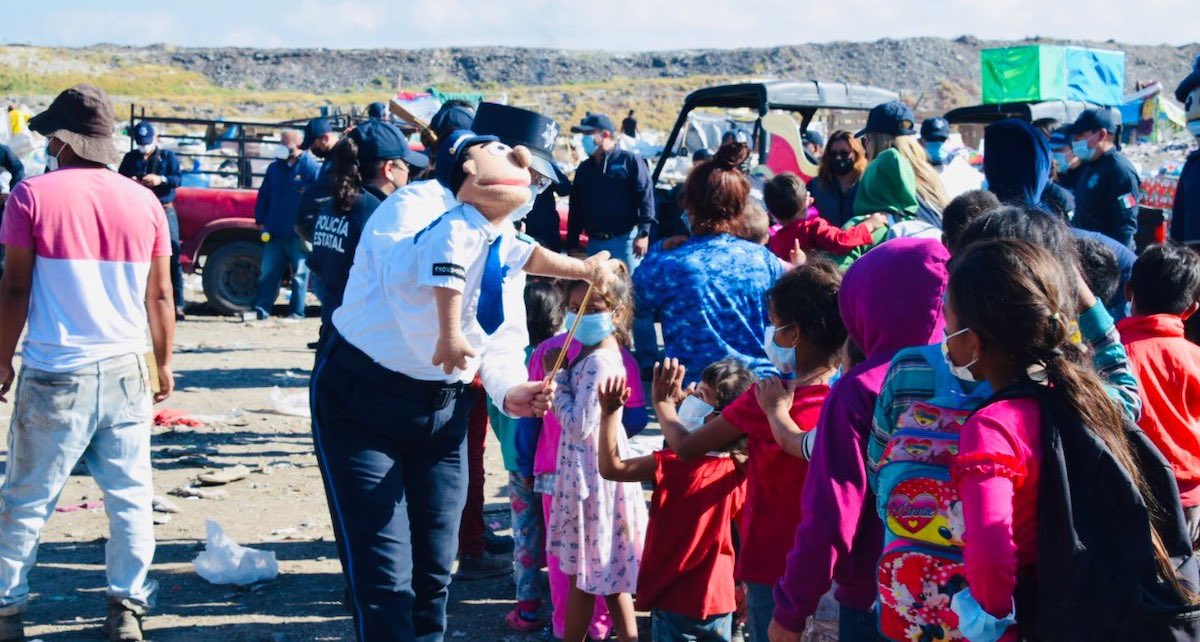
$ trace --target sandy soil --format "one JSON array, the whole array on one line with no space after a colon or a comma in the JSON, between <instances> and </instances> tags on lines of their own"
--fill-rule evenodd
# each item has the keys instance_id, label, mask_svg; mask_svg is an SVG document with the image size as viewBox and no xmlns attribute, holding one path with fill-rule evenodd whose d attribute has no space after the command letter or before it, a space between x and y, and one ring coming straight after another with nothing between
<instances>
[{"instance_id":1,"label":"sandy soil","mask_svg":"<svg viewBox=\"0 0 1200 642\"><path fill-rule=\"evenodd\" d=\"M295 394L306 389L314 354L304 346L317 335L318 319L297 322L277 320L243 323L229 318L193 315L178 328L176 366L178 390L161 408L179 409L207 420L201 428L155 428L152 445L157 495L190 484L204 468L244 465L255 471L246 479L223 486L225 497L218 499L171 498L183 511L156 529L158 544L152 575L161 585L158 610L146 620L147 637L155 642L353 640L350 617L341 604L343 584L307 419L275 413L269 396L274 386ZM29 577L33 596L26 618L28 639L55 642L96 641L104 612L104 548L108 527L103 508L53 514L43 534L38 564ZM541 633L519 634L507 630L501 618L514 604L511 577L452 584L448 640L541 640ZM237 543L274 552L279 562L279 578L245 588L212 585L196 574L191 563L204 546L206 520L216 520ZM498 445L490 434L487 454L486 521L507 533L509 518L504 473ZM57 505L60 509L102 497L82 464L70 478ZM8 417L0 421L0 444L7 444ZM0 450L0 466L7 461L7 450ZM0 415L11 414L10 406L0 406Z\"/></svg>"}]
</instances>

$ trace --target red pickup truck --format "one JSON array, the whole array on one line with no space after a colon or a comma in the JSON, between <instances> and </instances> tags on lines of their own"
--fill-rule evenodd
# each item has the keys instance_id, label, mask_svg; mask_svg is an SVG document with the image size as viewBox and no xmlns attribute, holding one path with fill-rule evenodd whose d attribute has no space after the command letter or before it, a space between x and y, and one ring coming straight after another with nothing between
<instances>
[{"instance_id":1,"label":"red pickup truck","mask_svg":"<svg viewBox=\"0 0 1200 642\"><path fill-rule=\"evenodd\" d=\"M234 314L251 309L257 289L263 246L255 219L256 189L221 189L181 187L177 190L175 206L180 225L181 249L180 259L185 271L190 273L201 267L203 290L210 306L221 314Z\"/></svg>"}]
</instances>

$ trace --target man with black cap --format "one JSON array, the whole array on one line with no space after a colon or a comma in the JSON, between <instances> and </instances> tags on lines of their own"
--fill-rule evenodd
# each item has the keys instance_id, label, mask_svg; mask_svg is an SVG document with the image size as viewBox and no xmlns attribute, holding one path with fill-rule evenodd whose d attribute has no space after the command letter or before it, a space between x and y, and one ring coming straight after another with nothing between
<instances>
[{"instance_id":1,"label":"man with black cap","mask_svg":"<svg viewBox=\"0 0 1200 642\"><path fill-rule=\"evenodd\" d=\"M1190 153L1181 171L1172 211L1171 236L1175 240L1193 245L1200 243L1200 148ZM1200 142L1200 56L1197 56L1192 72L1178 85L1175 94L1177 100L1184 104L1188 131Z\"/></svg>"},{"instance_id":2,"label":"man with black cap","mask_svg":"<svg viewBox=\"0 0 1200 642\"><path fill-rule=\"evenodd\" d=\"M922 122L920 130L920 141L930 164L940 175L948 197L953 198L963 193L981 188L984 178L980 172L971 167L969 163L956 153L945 151L945 145L951 135L950 123L943 117L930 117Z\"/></svg>"},{"instance_id":3,"label":"man with black cap","mask_svg":"<svg viewBox=\"0 0 1200 642\"><path fill-rule=\"evenodd\" d=\"M820 132L813 129L808 129L803 132L801 136L805 155L810 162L814 164L818 164L823 153L825 142L824 136Z\"/></svg>"},{"instance_id":4,"label":"man with black cap","mask_svg":"<svg viewBox=\"0 0 1200 642\"><path fill-rule=\"evenodd\" d=\"M330 166L326 158L341 137L333 130L327 118L321 117L310 120L306 125L299 149L307 152L321 162L317 178L306 187L299 204L299 211L295 219L296 233L307 241L311 239L312 227L321 203L332 195L332 184L330 174Z\"/></svg>"},{"instance_id":5,"label":"man with black cap","mask_svg":"<svg viewBox=\"0 0 1200 642\"><path fill-rule=\"evenodd\" d=\"M280 282L286 269L292 270L293 290L291 301L291 317L303 318L308 279L304 243L297 233L297 219L304 196L318 179L320 168L314 156L301 152L302 137L297 131L285 131L281 136L281 143L287 150L287 156L272 162L268 167L259 188L255 211L256 221L265 234L266 242L262 257L261 273L254 306L257 317L262 320L269 316L280 287Z\"/></svg>"},{"instance_id":6,"label":"man with black cap","mask_svg":"<svg viewBox=\"0 0 1200 642\"><path fill-rule=\"evenodd\" d=\"M1141 194L1139 177L1131 162L1114 147L1117 125L1110 108L1095 108L1083 111L1069 129L1072 139L1072 152L1082 162L1074 191L1075 201L1075 215L1071 223L1076 227L1101 233L1132 249L1137 228L1138 204Z\"/></svg>"},{"instance_id":7,"label":"man with black cap","mask_svg":"<svg viewBox=\"0 0 1200 642\"><path fill-rule=\"evenodd\" d=\"M569 252L579 247L581 234L588 234L588 254L608 251L612 257L623 261L632 274L648 251L650 230L656 221L653 184L645 161L634 153L618 148L612 121L606 115L591 113L570 130L584 135L585 150L590 154L576 169L570 195L567 236L564 249ZM653 320L639 317L634 322L634 344L639 366L649 368L657 359L657 337L654 331Z\"/></svg>"},{"instance_id":8,"label":"man with black cap","mask_svg":"<svg viewBox=\"0 0 1200 642\"><path fill-rule=\"evenodd\" d=\"M184 300L183 271L179 260L180 238L178 217L173 204L176 196L175 191L182 181L182 173L179 161L174 151L162 148L152 124L143 120L136 125L131 137L137 148L127 153L121 161L118 171L121 175L129 177L152 191L162 205L170 228L172 249L171 275L176 311L176 321L184 319Z\"/></svg>"},{"instance_id":9,"label":"man with black cap","mask_svg":"<svg viewBox=\"0 0 1200 642\"><path fill-rule=\"evenodd\" d=\"M13 191L0 232L0 242L7 246L6 269L0 281L0 401L6 401L14 380L13 359L22 330L27 330L22 348L22 371L9 431L8 476L0 489L0 641L23 640L22 616L30 595L27 576L35 560L40 534L70 473L81 457L103 494L111 529L106 549L108 615L102 628L110 641L142 640L141 618L152 604L157 583L147 578L154 552L150 447L152 402L167 399L174 386L171 365L174 320L169 267L171 251L167 220L155 195L107 168L121 158L112 139L115 116L109 97L100 89L83 83L59 94L47 109L30 120L29 128L49 138L48 149L58 169L22 181ZM154 360L148 363L146 336L148 325Z\"/></svg>"}]
</instances>

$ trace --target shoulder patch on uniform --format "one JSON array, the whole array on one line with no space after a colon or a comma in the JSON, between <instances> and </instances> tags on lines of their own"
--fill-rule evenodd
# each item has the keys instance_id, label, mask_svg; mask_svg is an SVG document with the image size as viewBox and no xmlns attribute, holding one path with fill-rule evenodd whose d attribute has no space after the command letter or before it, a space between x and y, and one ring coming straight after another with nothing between
<instances>
[{"instance_id":1,"label":"shoulder patch on uniform","mask_svg":"<svg viewBox=\"0 0 1200 642\"><path fill-rule=\"evenodd\" d=\"M528 244L536 244L536 240L524 233L519 233L515 236L517 240Z\"/></svg>"},{"instance_id":2,"label":"shoulder patch on uniform","mask_svg":"<svg viewBox=\"0 0 1200 642\"><path fill-rule=\"evenodd\" d=\"M1137 200L1133 193L1128 193L1118 197L1118 202L1123 209L1133 209L1137 204Z\"/></svg>"},{"instance_id":3,"label":"shoulder patch on uniform","mask_svg":"<svg viewBox=\"0 0 1200 642\"><path fill-rule=\"evenodd\" d=\"M465 281L466 272L464 267L451 263L435 263L432 267L432 272L433 276L442 277L450 277L459 279Z\"/></svg>"}]
</instances>

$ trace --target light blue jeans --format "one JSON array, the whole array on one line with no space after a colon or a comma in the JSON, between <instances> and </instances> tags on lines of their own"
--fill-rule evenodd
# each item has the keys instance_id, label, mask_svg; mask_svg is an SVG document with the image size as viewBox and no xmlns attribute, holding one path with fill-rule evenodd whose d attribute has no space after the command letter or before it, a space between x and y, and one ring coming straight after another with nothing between
<instances>
[{"instance_id":1,"label":"light blue jeans","mask_svg":"<svg viewBox=\"0 0 1200 642\"><path fill-rule=\"evenodd\" d=\"M307 293L309 272L306 262L306 253L304 243L299 237L293 235L288 238L271 238L265 245L262 257L261 274L254 306L256 310L264 315L269 316L279 293L281 281L286 269L290 268L292 275L292 292L290 300L289 314L303 316L305 312L305 302Z\"/></svg>"},{"instance_id":2,"label":"light blue jeans","mask_svg":"<svg viewBox=\"0 0 1200 642\"><path fill-rule=\"evenodd\" d=\"M52 373L24 367L17 381L14 412L9 432L6 477L0 489L0 616L23 612L29 596L27 577L36 560L39 536L75 464L82 458L103 493L110 529L105 551L108 595L148 608L152 606L156 583L146 578L155 549L152 515L153 492L150 455L151 399L147 366L143 356L132 354L111 358L70 373Z\"/></svg>"},{"instance_id":3,"label":"light blue jeans","mask_svg":"<svg viewBox=\"0 0 1200 642\"><path fill-rule=\"evenodd\" d=\"M658 359L658 340L653 317L636 310L632 328L635 357L642 368L652 366ZM602 240L588 238L588 255L594 255L602 251L608 251L612 257L625 263L632 274L640 264L643 257L636 256L633 250L633 242L638 233L635 227L629 235Z\"/></svg>"}]
</instances>

